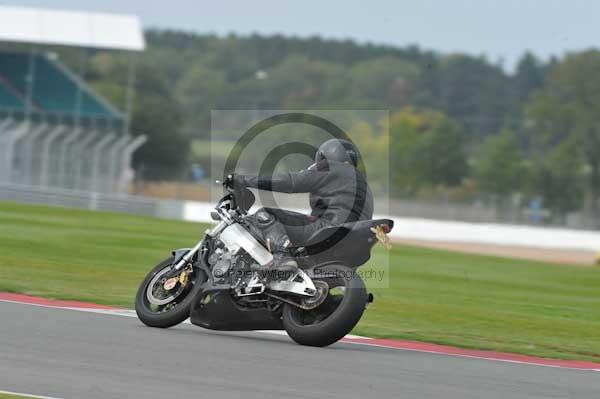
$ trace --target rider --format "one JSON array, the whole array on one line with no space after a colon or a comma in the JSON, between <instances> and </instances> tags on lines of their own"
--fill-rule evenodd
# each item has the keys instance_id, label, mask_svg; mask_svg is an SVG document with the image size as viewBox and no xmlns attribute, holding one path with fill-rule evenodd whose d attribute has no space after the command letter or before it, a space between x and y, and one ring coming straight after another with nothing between
<instances>
[{"instance_id":1,"label":"rider","mask_svg":"<svg viewBox=\"0 0 600 399\"><path fill-rule=\"evenodd\" d=\"M365 176L357 167L360 154L352 142L340 139L330 139L321 144L315 156L315 163L305 170L298 172L291 172L269 176L234 175L235 183L242 186L277 192L292 193L310 193L311 214L307 215L291 211L272 208L262 208L254 214L256 224L263 232L275 259L273 268L280 271L290 271L298 266L286 249L291 246L302 246L311 235L326 226L334 226L361 220L371 220L373 213L373 197Z\"/></svg>"}]
</instances>

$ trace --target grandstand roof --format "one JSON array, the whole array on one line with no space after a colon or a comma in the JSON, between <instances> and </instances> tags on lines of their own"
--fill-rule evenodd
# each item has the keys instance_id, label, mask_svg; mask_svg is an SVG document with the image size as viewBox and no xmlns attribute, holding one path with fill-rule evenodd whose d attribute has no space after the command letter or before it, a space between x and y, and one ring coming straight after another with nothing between
<instances>
[{"instance_id":1,"label":"grandstand roof","mask_svg":"<svg viewBox=\"0 0 600 399\"><path fill-rule=\"evenodd\" d=\"M31 8L0 6L0 41L34 43L52 45L63 45L93 48L103 48L136 51L141 51L146 47L140 20L137 16L125 15Z\"/></svg>"}]
</instances>

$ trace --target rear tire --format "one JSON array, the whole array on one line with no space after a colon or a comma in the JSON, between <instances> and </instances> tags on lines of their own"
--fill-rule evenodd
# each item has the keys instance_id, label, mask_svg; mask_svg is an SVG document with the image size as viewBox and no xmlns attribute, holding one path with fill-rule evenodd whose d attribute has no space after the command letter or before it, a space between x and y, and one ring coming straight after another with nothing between
<instances>
[{"instance_id":1,"label":"rear tire","mask_svg":"<svg viewBox=\"0 0 600 399\"><path fill-rule=\"evenodd\" d=\"M312 279L326 281L330 287L330 291L324 302L315 309L311 310L304 310L290 304L286 304L283 310L283 325L289 336L297 343L303 345L321 347L330 345L338 341L351 331L359 321L365 309L368 299L366 288L361 278L354 270L342 265L330 265L323 268L343 276L351 276L350 278L324 279ZM332 295L331 287L342 287L336 284L343 280L344 290L343 298L337 298L341 295ZM312 324L306 320L316 319ZM324 314L326 315L324 319L320 320ZM319 312L324 313L319 316Z\"/></svg>"},{"instance_id":2,"label":"rear tire","mask_svg":"<svg viewBox=\"0 0 600 399\"><path fill-rule=\"evenodd\" d=\"M135 309L138 317L146 326L161 328L167 328L179 324L184 321L189 317L192 303L201 289L202 284L205 280L204 273L198 269L193 269L193 275L190 275L189 279L183 292L170 303L164 306L173 305L167 310L163 310L157 311L152 309L152 306L147 297L148 286L157 274L172 266L174 257L166 259L153 268L141 284L136 294Z\"/></svg>"}]
</instances>

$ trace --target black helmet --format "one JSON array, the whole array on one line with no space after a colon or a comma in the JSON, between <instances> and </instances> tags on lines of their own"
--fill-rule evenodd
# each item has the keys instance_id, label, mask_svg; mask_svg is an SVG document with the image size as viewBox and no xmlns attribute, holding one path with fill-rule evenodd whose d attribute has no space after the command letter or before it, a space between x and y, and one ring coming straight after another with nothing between
<instances>
[{"instance_id":1,"label":"black helmet","mask_svg":"<svg viewBox=\"0 0 600 399\"><path fill-rule=\"evenodd\" d=\"M351 164L356 167L358 162L359 154L358 150L353 143L342 139L330 139L321 144L316 154L315 159L315 163L325 160L340 162L346 162Z\"/></svg>"}]
</instances>

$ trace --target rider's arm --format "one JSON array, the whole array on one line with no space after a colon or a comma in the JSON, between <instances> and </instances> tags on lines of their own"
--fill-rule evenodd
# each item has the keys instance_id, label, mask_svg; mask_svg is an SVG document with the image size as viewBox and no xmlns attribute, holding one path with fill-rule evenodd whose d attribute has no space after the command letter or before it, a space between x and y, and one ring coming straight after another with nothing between
<instances>
[{"instance_id":1,"label":"rider's arm","mask_svg":"<svg viewBox=\"0 0 600 399\"><path fill-rule=\"evenodd\" d=\"M322 186L328 173L315 169L308 169L298 172L293 172L278 174L271 176L260 176L238 175L237 179L243 186L264 190L288 193L304 193L316 191L318 187Z\"/></svg>"}]
</instances>

